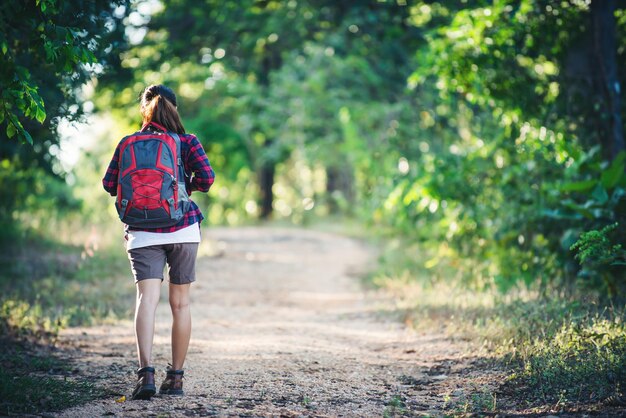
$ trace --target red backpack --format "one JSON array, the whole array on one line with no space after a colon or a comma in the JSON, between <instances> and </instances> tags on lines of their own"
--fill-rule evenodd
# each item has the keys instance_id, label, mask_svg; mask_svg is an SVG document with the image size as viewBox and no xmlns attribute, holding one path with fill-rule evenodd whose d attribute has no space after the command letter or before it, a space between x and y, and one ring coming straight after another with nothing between
<instances>
[{"instance_id":1,"label":"red backpack","mask_svg":"<svg viewBox=\"0 0 626 418\"><path fill-rule=\"evenodd\" d=\"M122 139L119 146L119 170L116 206L121 221L129 226L141 228L159 228L172 226L178 223L189 209L190 202L185 185L185 174L181 156L181 140L177 133L169 132L152 132L143 130Z\"/></svg>"}]
</instances>

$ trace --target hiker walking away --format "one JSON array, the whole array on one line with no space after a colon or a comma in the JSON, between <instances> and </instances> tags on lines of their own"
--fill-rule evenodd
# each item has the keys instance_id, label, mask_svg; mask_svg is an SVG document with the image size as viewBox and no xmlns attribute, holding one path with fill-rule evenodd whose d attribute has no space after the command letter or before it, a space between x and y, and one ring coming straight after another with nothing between
<instances>
[{"instance_id":1,"label":"hiker walking away","mask_svg":"<svg viewBox=\"0 0 626 418\"><path fill-rule=\"evenodd\" d=\"M176 96L170 88L162 85L152 85L143 90L140 109L143 121L141 130L122 139L116 148L103 180L104 189L116 198L116 208L125 227L126 248L137 289L136 308L134 322L139 365L137 383L131 399L149 399L156 393L155 370L151 362L156 308L159 300L161 283L164 277L164 268L167 263L169 280L169 301L173 318L171 338L172 361L166 370L166 376L159 389L160 394L183 395L182 381L184 364L191 334L191 320L189 304L190 284L195 281L195 262L199 243L201 239L200 226L203 216L197 205L189 197L192 191L207 192L214 181L214 173L202 146L195 135L186 134L178 113Z\"/></svg>"}]
</instances>

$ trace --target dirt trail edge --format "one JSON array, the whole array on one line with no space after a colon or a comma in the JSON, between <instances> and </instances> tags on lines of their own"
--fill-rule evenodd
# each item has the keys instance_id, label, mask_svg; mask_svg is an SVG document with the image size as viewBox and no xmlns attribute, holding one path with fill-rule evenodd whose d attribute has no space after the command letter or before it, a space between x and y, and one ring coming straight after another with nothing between
<instances>
[{"instance_id":1,"label":"dirt trail edge","mask_svg":"<svg viewBox=\"0 0 626 418\"><path fill-rule=\"evenodd\" d=\"M198 258L197 281L192 288L193 333L186 367L185 396L181 398L156 395L151 401L120 401L123 394L128 398L134 381L135 357L132 323L127 321L114 325L64 330L61 339L79 348L80 357L75 363L111 396L58 413L62 417L132 416L328 416L439 415L447 397L459 391L455 383L469 366L463 348L439 334L418 334L380 312L390 302L385 296L362 288L358 277L375 264L375 254L360 242L339 235L298 229L250 227L209 229L204 238L219 252ZM154 359L159 385L169 358L169 335L171 319L167 302L162 301L157 312ZM166 299L167 288L164 284L162 291Z\"/></svg>"}]
</instances>

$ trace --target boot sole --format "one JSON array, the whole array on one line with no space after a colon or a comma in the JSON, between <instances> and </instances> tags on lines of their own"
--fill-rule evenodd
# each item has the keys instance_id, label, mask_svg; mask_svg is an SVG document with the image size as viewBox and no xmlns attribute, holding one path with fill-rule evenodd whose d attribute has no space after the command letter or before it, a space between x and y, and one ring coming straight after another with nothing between
<instances>
[{"instance_id":1,"label":"boot sole","mask_svg":"<svg viewBox=\"0 0 626 418\"><path fill-rule=\"evenodd\" d=\"M160 389L159 394L166 395L178 396L182 396L184 395L184 391L182 390L173 390L169 389L171 390L161 390Z\"/></svg>"},{"instance_id":2,"label":"boot sole","mask_svg":"<svg viewBox=\"0 0 626 418\"><path fill-rule=\"evenodd\" d=\"M154 385L144 385L137 393L133 394L132 399L135 400L149 400L156 392L156 386Z\"/></svg>"}]
</instances>

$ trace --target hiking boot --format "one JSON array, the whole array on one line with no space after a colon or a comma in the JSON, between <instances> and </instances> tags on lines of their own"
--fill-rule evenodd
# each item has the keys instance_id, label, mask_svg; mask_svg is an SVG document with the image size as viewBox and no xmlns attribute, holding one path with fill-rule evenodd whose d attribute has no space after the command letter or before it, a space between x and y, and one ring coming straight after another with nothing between
<instances>
[{"instance_id":1,"label":"hiking boot","mask_svg":"<svg viewBox=\"0 0 626 418\"><path fill-rule=\"evenodd\" d=\"M159 392L160 394L180 396L184 395L183 389L183 384L184 370L174 370L168 365L166 373L166 377L160 387Z\"/></svg>"},{"instance_id":2,"label":"hiking boot","mask_svg":"<svg viewBox=\"0 0 626 418\"><path fill-rule=\"evenodd\" d=\"M154 376L155 370L153 367L144 367L137 370L138 380L135 388L132 394L131 399L136 400L148 400L156 393L156 389Z\"/></svg>"}]
</instances>

